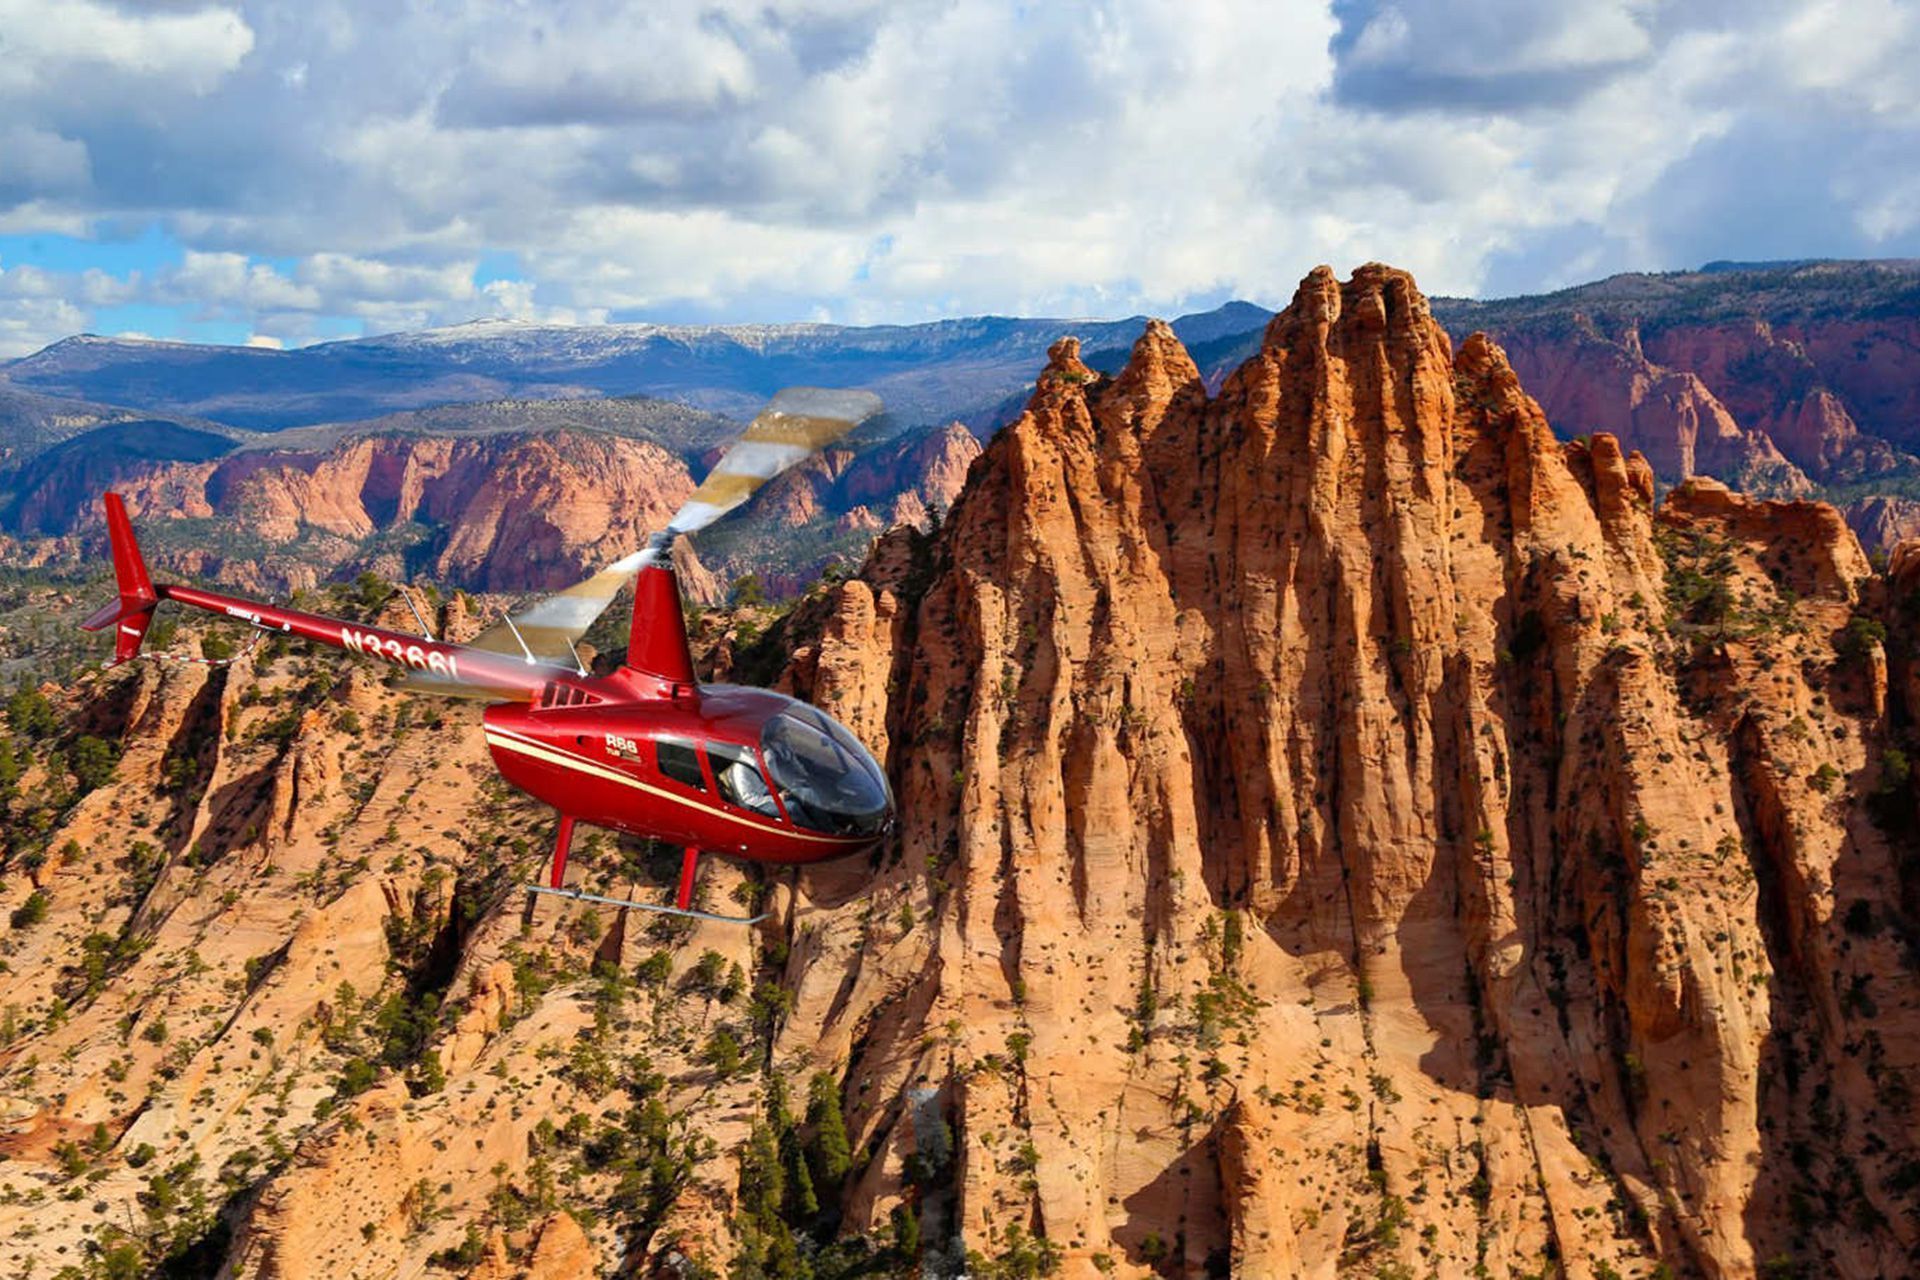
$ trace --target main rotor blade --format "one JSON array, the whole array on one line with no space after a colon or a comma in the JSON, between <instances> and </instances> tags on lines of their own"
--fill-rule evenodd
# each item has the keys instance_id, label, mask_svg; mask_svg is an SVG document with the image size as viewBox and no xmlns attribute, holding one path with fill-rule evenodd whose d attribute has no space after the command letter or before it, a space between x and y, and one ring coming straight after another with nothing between
<instances>
[{"instance_id":1,"label":"main rotor blade","mask_svg":"<svg viewBox=\"0 0 1920 1280\"><path fill-rule=\"evenodd\" d=\"M774 397L723 456L667 526L668 535L690 533L705 527L739 506L768 481L850 433L856 427L883 411L880 397L867 391L800 387L783 390Z\"/></svg>"},{"instance_id":2,"label":"main rotor blade","mask_svg":"<svg viewBox=\"0 0 1920 1280\"><path fill-rule=\"evenodd\" d=\"M573 647L639 570L654 559L654 549L650 546L614 562L591 577L567 589L541 599L489 627L469 643L471 647L574 667L578 660Z\"/></svg>"},{"instance_id":3,"label":"main rotor blade","mask_svg":"<svg viewBox=\"0 0 1920 1280\"><path fill-rule=\"evenodd\" d=\"M513 613L471 641L471 647L571 666L578 662L573 647L639 570L656 558L669 556L674 537L704 528L742 504L764 484L848 434L884 410L879 396L867 391L795 387L779 392L724 454L686 502L644 548L616 561L586 580Z\"/></svg>"}]
</instances>

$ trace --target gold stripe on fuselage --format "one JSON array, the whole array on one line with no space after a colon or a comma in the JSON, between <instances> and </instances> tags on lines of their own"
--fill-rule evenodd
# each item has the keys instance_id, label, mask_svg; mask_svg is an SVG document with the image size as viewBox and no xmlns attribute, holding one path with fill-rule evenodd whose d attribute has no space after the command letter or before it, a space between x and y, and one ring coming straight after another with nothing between
<instances>
[{"instance_id":1,"label":"gold stripe on fuselage","mask_svg":"<svg viewBox=\"0 0 1920 1280\"><path fill-rule=\"evenodd\" d=\"M483 730L489 744L621 784L645 793L736 822L755 831L824 844L844 845L850 842L842 838L806 833L785 825L774 825L757 821L647 784L618 771L495 726L486 725Z\"/></svg>"}]
</instances>

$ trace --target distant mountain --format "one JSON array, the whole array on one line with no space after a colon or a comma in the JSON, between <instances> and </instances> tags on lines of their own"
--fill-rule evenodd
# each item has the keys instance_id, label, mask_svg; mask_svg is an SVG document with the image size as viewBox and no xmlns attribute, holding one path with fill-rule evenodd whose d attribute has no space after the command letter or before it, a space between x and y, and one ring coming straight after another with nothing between
<instances>
[{"instance_id":1,"label":"distant mountain","mask_svg":"<svg viewBox=\"0 0 1920 1280\"><path fill-rule=\"evenodd\" d=\"M1436 297L1433 313L1456 339L1483 329L1505 347L1517 374L1563 437L1607 430L1648 456L1660 481L1671 484L1698 472L1760 494L1824 497L1841 504L1869 550L1917 528L1908 512L1868 500L1877 495L1920 493L1920 260L1715 263L1694 272L1625 274L1545 295L1483 301Z\"/></svg>"},{"instance_id":2,"label":"distant mountain","mask_svg":"<svg viewBox=\"0 0 1920 1280\"><path fill-rule=\"evenodd\" d=\"M262 434L155 419L116 419L76 431L0 467L0 534L56 540L42 550L56 558L95 555L103 535L98 495L110 488L125 496L156 568L213 577L257 591L281 592L372 568L395 577L424 573L443 584L507 592L561 588L638 545L663 524L740 424L678 403L637 396L592 400L488 402L445 406ZM959 424L899 430L885 424L864 428L763 490L741 513L700 536L698 552L714 573L689 576L688 590L711 602L727 581L752 572L777 594L801 591L832 561L862 558L874 534L897 523L922 523L954 498L980 445Z\"/></svg>"},{"instance_id":3,"label":"distant mountain","mask_svg":"<svg viewBox=\"0 0 1920 1280\"><path fill-rule=\"evenodd\" d=\"M56 443L90 431L104 424L135 421L145 416L135 409L38 393L18 388L0 379L0 471L15 467ZM219 424L193 420L185 424L239 441L251 433Z\"/></svg>"},{"instance_id":4,"label":"distant mountain","mask_svg":"<svg viewBox=\"0 0 1920 1280\"><path fill-rule=\"evenodd\" d=\"M1863 317L1920 314L1920 259L1825 260L1766 263L1715 262L1697 271L1658 273L1624 273L1550 293L1483 300L1437 296L1430 300L1435 316L1458 337L1474 328L1493 329L1600 312L1661 328L1683 323L1760 319L1773 323L1799 323L1842 316Z\"/></svg>"},{"instance_id":5,"label":"distant mountain","mask_svg":"<svg viewBox=\"0 0 1920 1280\"><path fill-rule=\"evenodd\" d=\"M238 447L319 454L367 432L459 437L575 429L659 443L698 471L702 456L784 385L868 386L888 402L888 423L848 444L862 451L897 433L959 421L983 439L1022 411L1053 340L1075 334L1090 369L1118 373L1145 321L1033 319L985 316L914 325L554 326L492 321L280 351L77 336L0 369L0 530L72 528L87 486L136 468L149 437L148 461L177 464L179 451L213 447L149 425L87 436L45 467L27 469L40 450L113 424L171 422L185 431L232 435ZM1701 473L1760 494L1827 497L1841 504L1870 550L1920 528L1920 269L1917 261L1714 263L1695 272L1627 273L1545 295L1489 300L1433 298L1433 314L1458 344L1477 329L1491 333L1563 438L1607 430L1646 455L1664 485ZM1238 300L1172 323L1210 389L1257 350L1271 312Z\"/></svg>"},{"instance_id":6,"label":"distant mountain","mask_svg":"<svg viewBox=\"0 0 1920 1280\"><path fill-rule=\"evenodd\" d=\"M392 435L461 438L568 430L604 433L652 442L690 459L738 435L741 426L736 420L674 402L642 396L565 400L512 400L459 403L398 412L360 421L318 424L249 436L242 449L321 452L343 441L367 436Z\"/></svg>"},{"instance_id":7,"label":"distant mountain","mask_svg":"<svg viewBox=\"0 0 1920 1280\"><path fill-rule=\"evenodd\" d=\"M96 514L100 493L131 477L147 475L175 463L198 464L224 455L235 449L235 441L228 436L163 420L135 419L108 423L74 435L37 453L18 468L0 474L0 528L19 534L55 535L69 531L81 512Z\"/></svg>"},{"instance_id":8,"label":"distant mountain","mask_svg":"<svg viewBox=\"0 0 1920 1280\"><path fill-rule=\"evenodd\" d=\"M562 399L644 393L743 418L785 385L863 386L877 391L903 426L961 419L984 428L981 416L1030 383L1052 340L1073 331L1090 350L1127 347L1139 333L1145 317L1111 321L975 317L915 325L856 327L819 324L720 326L607 325L559 327L489 320L429 331L335 342L287 351L79 336L0 368L0 379L28 391L136 406L155 416L196 415L262 430L364 418L437 404L502 399ZM1182 339L1201 344L1261 328L1270 312L1248 303L1234 302L1173 322Z\"/></svg>"}]
</instances>

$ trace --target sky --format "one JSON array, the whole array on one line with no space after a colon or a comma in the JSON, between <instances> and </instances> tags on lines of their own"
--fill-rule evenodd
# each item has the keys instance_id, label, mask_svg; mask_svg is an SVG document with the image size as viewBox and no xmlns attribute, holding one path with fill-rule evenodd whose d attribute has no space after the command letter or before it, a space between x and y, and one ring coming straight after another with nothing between
<instances>
[{"instance_id":1,"label":"sky","mask_svg":"<svg viewBox=\"0 0 1920 1280\"><path fill-rule=\"evenodd\" d=\"M1500 296L1553 289L1623 270L1676 270L1713 260L1920 255L1920 0L1113 0L1081 4L1017 0L714 0L710 3L499 0L319 0L237 4L176 0L0 0L0 359L82 332L278 346L496 317L545 322L909 322L977 313L1065 316L1179 315L1237 297L1279 307L1310 267L1380 260L1411 269L1428 293Z\"/></svg>"}]
</instances>

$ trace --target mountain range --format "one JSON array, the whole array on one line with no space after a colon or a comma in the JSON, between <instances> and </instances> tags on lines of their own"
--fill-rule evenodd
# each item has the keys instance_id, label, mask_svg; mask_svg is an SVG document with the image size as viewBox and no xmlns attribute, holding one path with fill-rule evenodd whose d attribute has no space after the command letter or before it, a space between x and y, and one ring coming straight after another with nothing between
<instances>
[{"instance_id":1,"label":"mountain range","mask_svg":"<svg viewBox=\"0 0 1920 1280\"><path fill-rule=\"evenodd\" d=\"M1034 363L1062 331L1080 332L1089 343L1123 351L1146 317L1109 321L1009 318L985 316L916 325L857 328L823 324L708 326L631 325L549 326L509 321L482 321L448 328L319 344L290 351L78 336L0 367L0 375L15 388L84 400L138 406L149 413L206 417L257 431L361 418L437 404L509 399L562 399L645 393L745 419L781 388L790 385L864 386L877 391L903 423L925 423L987 414L1030 379ZM1202 343L1257 329L1270 312L1236 301L1175 322L1186 341Z\"/></svg>"},{"instance_id":2,"label":"mountain range","mask_svg":"<svg viewBox=\"0 0 1920 1280\"><path fill-rule=\"evenodd\" d=\"M475 587L553 588L625 549L555 513L554 527L519 531L555 551L526 560L454 529L479 484L440 480L434 502L404 501L383 477L453 458L501 458L520 442L563 432L654 444L647 487L670 489L711 462L713 449L781 385L863 385L882 392L890 411L804 480L791 478L706 538L720 582L752 572L794 590L835 560L856 563L867 540L896 514L949 502L970 450L943 428L959 422L983 440L1022 411L1035 365L1055 338L1073 331L1096 372L1120 369L1144 320L1084 321L979 317L918 325L558 326L487 322L279 351L77 336L0 368L0 536L64 539L32 554L70 558L99 533L93 499L109 485L137 491L143 515L169 525L156 541L162 561L185 571L220 571L259 589L286 589L373 566L387 572L429 571ZM1920 531L1920 263L1815 261L1771 264L1719 263L1695 272L1624 275L1546 295L1491 301L1435 298L1435 319L1456 336L1478 328L1498 340L1559 431L1571 437L1604 430L1646 455L1662 488L1704 474L1757 494L1830 497L1872 552ZM1234 301L1171 323L1210 388L1260 348L1270 311ZM592 495L544 495L537 510L604 509ZM444 555L453 544L492 546L505 560ZM832 479L857 457L856 502ZM534 498L487 490L508 507ZM267 478L295 471L309 478L289 486ZM219 518L218 538L193 521ZM355 441L388 440L368 455Z\"/></svg>"}]
</instances>

